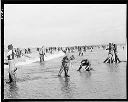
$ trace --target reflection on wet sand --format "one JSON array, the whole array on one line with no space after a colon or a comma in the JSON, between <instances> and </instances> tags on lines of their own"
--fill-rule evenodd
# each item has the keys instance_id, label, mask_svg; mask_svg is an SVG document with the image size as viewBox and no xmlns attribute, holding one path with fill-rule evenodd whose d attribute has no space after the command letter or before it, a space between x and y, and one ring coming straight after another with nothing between
<instances>
[{"instance_id":1,"label":"reflection on wet sand","mask_svg":"<svg viewBox=\"0 0 128 102\"><path fill-rule=\"evenodd\" d=\"M108 67L108 71L111 72L118 72L119 70L118 66L119 68L119 64L106 64Z\"/></svg>"},{"instance_id":2,"label":"reflection on wet sand","mask_svg":"<svg viewBox=\"0 0 128 102\"><path fill-rule=\"evenodd\" d=\"M18 88L16 83L14 82L11 83L7 85L9 85L8 88L9 88L8 90L9 94L8 92L9 97L8 95L9 98L14 98L14 99L18 97L19 96L18 93Z\"/></svg>"},{"instance_id":3,"label":"reflection on wet sand","mask_svg":"<svg viewBox=\"0 0 128 102\"><path fill-rule=\"evenodd\" d=\"M85 71L81 72L80 70L80 76L83 78L89 78L91 75L91 71Z\"/></svg>"},{"instance_id":4,"label":"reflection on wet sand","mask_svg":"<svg viewBox=\"0 0 128 102\"><path fill-rule=\"evenodd\" d=\"M63 94L65 98L72 98L73 96L73 95L71 84L70 79L71 78L67 77L62 78L64 77L59 77L59 80L62 86L61 87L62 94Z\"/></svg>"}]
</instances>

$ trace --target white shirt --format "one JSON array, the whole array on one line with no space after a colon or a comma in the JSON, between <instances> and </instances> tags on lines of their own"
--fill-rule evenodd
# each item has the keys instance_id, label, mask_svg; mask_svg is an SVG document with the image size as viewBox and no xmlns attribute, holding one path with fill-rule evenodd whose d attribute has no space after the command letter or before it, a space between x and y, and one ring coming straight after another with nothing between
<instances>
[{"instance_id":1,"label":"white shirt","mask_svg":"<svg viewBox=\"0 0 128 102\"><path fill-rule=\"evenodd\" d=\"M12 54L12 50L10 50L9 52L8 50L7 56L11 55Z\"/></svg>"}]
</instances>

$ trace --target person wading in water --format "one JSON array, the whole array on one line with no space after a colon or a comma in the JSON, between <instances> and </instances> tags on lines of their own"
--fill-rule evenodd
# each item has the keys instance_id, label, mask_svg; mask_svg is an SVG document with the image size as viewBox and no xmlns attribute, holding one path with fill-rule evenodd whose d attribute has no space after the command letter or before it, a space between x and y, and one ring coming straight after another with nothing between
<instances>
[{"instance_id":1,"label":"person wading in water","mask_svg":"<svg viewBox=\"0 0 128 102\"><path fill-rule=\"evenodd\" d=\"M14 62L15 57L13 57L18 55L14 52L13 45L11 44L12 45L8 45L8 51L7 55L8 63L4 63L7 65L9 65L9 81L6 83L16 82L16 79L15 74L17 73L15 73L17 69L17 67L15 67L15 60ZM31 57L26 55L22 53L25 57L31 58Z\"/></svg>"},{"instance_id":2,"label":"person wading in water","mask_svg":"<svg viewBox=\"0 0 128 102\"><path fill-rule=\"evenodd\" d=\"M80 70L84 65L85 67L85 69L86 71L90 71L91 70L90 66L91 68L91 65L88 59L84 59L86 60L82 60L79 68L77 71L81 71Z\"/></svg>"},{"instance_id":3,"label":"person wading in water","mask_svg":"<svg viewBox=\"0 0 128 102\"><path fill-rule=\"evenodd\" d=\"M109 43L109 48L105 49L108 50L109 50L108 55L108 56L104 62L105 63L113 63L114 62L113 51L113 43Z\"/></svg>"},{"instance_id":4,"label":"person wading in water","mask_svg":"<svg viewBox=\"0 0 128 102\"><path fill-rule=\"evenodd\" d=\"M118 53L117 50L117 45L116 44L112 45L114 46L113 50L114 50L115 59L115 63L120 63L121 62L117 54Z\"/></svg>"},{"instance_id":5,"label":"person wading in water","mask_svg":"<svg viewBox=\"0 0 128 102\"><path fill-rule=\"evenodd\" d=\"M18 69L15 67L14 56L15 55L16 55L13 50L13 48L12 44L10 45L8 45L8 51L7 55L9 68L9 82L7 83L16 82L15 73L15 71Z\"/></svg>"},{"instance_id":6,"label":"person wading in water","mask_svg":"<svg viewBox=\"0 0 128 102\"><path fill-rule=\"evenodd\" d=\"M46 57L45 53L44 48L45 47L40 48L39 52L40 58L40 62L44 62L44 54Z\"/></svg>"},{"instance_id":7,"label":"person wading in water","mask_svg":"<svg viewBox=\"0 0 128 102\"><path fill-rule=\"evenodd\" d=\"M113 62L118 63L122 62L120 61L118 56L117 53L117 45L112 43L109 43L109 48L106 50L109 50L108 56L106 60L105 59L104 63L110 63L108 64L113 63L115 63Z\"/></svg>"},{"instance_id":8,"label":"person wading in water","mask_svg":"<svg viewBox=\"0 0 128 102\"><path fill-rule=\"evenodd\" d=\"M63 69L65 73L65 77L70 77L68 74L70 63L70 61L75 59L76 58L72 55L73 56L69 57L68 56L66 53L66 51L63 51L66 55L62 60L62 64L58 74L58 76L61 76L61 74L63 71Z\"/></svg>"}]
</instances>

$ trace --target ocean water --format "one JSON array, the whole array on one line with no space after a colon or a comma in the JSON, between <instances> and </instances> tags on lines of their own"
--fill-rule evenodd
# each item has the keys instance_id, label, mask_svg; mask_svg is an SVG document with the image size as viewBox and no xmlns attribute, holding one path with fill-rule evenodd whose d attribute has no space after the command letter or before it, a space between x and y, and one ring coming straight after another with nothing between
<instances>
[{"instance_id":1,"label":"ocean water","mask_svg":"<svg viewBox=\"0 0 128 102\"><path fill-rule=\"evenodd\" d=\"M7 68L3 69L5 70L4 77L4 98L7 99L126 99L126 71L127 51L126 53L127 48L126 47L124 51L122 48L118 49L119 57L122 61L125 61L118 64L106 64L102 62L106 59L108 53L106 50L98 49L92 52L88 51L83 55L85 56L78 56L78 53L71 53L75 56L75 60L71 61L71 65L69 70L69 74L71 76L67 78L65 77L63 72L61 77L57 77L61 64L62 57L57 58L41 63L37 61L33 63L21 66L19 66L17 71L16 74L17 80L16 84L5 84L8 79L8 70ZM88 72L83 69L79 72L77 70L79 67L81 60L85 58L88 58L91 62L92 68L95 70Z\"/></svg>"},{"instance_id":2,"label":"ocean water","mask_svg":"<svg viewBox=\"0 0 128 102\"><path fill-rule=\"evenodd\" d=\"M30 57L30 58L23 56L20 58L16 58L15 61L15 66L17 66L15 67L20 66L33 63L34 62L40 61L39 55L38 52L34 52L31 54L25 54ZM60 57L66 55L61 51L51 54L47 53L45 57L44 55L44 60L47 61L52 60L52 59ZM8 68L9 66L8 65L4 65L4 68Z\"/></svg>"}]
</instances>

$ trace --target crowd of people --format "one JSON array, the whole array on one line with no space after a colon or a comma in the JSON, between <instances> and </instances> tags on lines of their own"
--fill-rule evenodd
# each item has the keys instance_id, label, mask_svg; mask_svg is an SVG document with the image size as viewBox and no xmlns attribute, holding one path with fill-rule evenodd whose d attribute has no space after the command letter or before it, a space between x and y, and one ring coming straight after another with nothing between
<instances>
[{"instance_id":1,"label":"crowd of people","mask_svg":"<svg viewBox=\"0 0 128 102\"><path fill-rule=\"evenodd\" d=\"M117 45L112 43L109 43L108 47L107 45L97 46L81 46L65 47L46 47L42 46L41 48L37 48L36 51L38 51L38 52L40 56L40 63L45 62L44 57L47 56L47 52L48 53L52 54L57 51L60 52L58 51L62 51L66 54L65 55L62 60L62 64L59 71L58 76L62 76L61 75L64 70L65 76L66 77L71 77L68 74L69 69L70 65L70 62L75 59L74 54L73 56L74 51L75 53L77 52L79 56L83 56L87 50L91 52L93 51L93 49L97 48L101 48L105 50L108 50L108 56L106 60L105 59L104 63L114 63L114 62L116 63L121 62L118 57L117 52ZM25 55L27 54L31 54L32 52L30 48L22 49L17 48L13 48L13 47L12 43L11 45L8 45L8 51L7 56L9 68L9 83L14 82L15 82L15 73L17 69L15 66L14 60L15 56L17 58L21 58L21 56L24 56L29 57ZM91 65L90 61L86 58L82 60L79 67L77 71L80 71L82 67L84 67L86 71L90 71L91 69Z\"/></svg>"}]
</instances>

